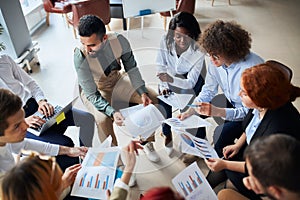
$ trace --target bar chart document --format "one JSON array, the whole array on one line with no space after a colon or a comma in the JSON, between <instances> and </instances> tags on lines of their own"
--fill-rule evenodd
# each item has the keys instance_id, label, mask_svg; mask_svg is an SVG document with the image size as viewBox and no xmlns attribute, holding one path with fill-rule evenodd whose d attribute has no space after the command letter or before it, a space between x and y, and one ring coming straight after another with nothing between
<instances>
[{"instance_id":1,"label":"bar chart document","mask_svg":"<svg viewBox=\"0 0 300 200\"><path fill-rule=\"evenodd\" d=\"M207 140L196 137L189 133L184 131L180 132L177 131L178 134L180 134L180 140L181 144L182 152L200 157L204 159L213 158L219 158L215 150L210 144Z\"/></svg>"},{"instance_id":2,"label":"bar chart document","mask_svg":"<svg viewBox=\"0 0 300 200\"><path fill-rule=\"evenodd\" d=\"M176 176L172 179L172 183L175 187L176 189L185 199L190 200L217 200L217 196L216 195L210 186L202 172L198 166L196 162L195 162L189 166L182 171Z\"/></svg>"},{"instance_id":3,"label":"bar chart document","mask_svg":"<svg viewBox=\"0 0 300 200\"><path fill-rule=\"evenodd\" d=\"M111 192L112 191L115 178L117 164L120 153L120 148L116 147L111 147L107 148L90 148L84 159L82 165L82 169L78 173L75 180L72 190L71 195L89 198L100 199L105 199L107 198L105 193L108 188Z\"/></svg>"},{"instance_id":4,"label":"bar chart document","mask_svg":"<svg viewBox=\"0 0 300 200\"><path fill-rule=\"evenodd\" d=\"M172 127L174 129L178 130L182 130L194 128L203 127L211 126L211 124L204 119L203 119L200 117L195 115L191 115L191 116L183 120L179 120L181 119L175 117L166 119L164 122L165 123Z\"/></svg>"}]
</instances>

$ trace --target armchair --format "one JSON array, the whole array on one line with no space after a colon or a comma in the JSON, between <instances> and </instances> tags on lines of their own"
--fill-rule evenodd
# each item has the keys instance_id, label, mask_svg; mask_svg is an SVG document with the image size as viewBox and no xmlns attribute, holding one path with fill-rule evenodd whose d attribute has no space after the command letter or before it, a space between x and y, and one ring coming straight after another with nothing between
<instances>
[{"instance_id":1,"label":"armchair","mask_svg":"<svg viewBox=\"0 0 300 200\"><path fill-rule=\"evenodd\" d=\"M68 23L72 25L73 27L74 37L77 38L76 30L77 28L79 23L79 19L83 16L88 14L95 15L102 19L104 23L107 27L110 32L110 28L108 24L109 24L111 19L110 12L110 5L109 0L87 0L89 1L84 1L72 4L72 13L73 11L72 19L68 18Z\"/></svg>"},{"instance_id":2,"label":"armchair","mask_svg":"<svg viewBox=\"0 0 300 200\"><path fill-rule=\"evenodd\" d=\"M194 14L195 8L195 0L176 0L176 10L171 12L161 12L160 14L164 19L164 30L166 30L167 18L168 17L172 16L177 13L182 11L187 12L193 14Z\"/></svg>"},{"instance_id":3,"label":"armchair","mask_svg":"<svg viewBox=\"0 0 300 200\"><path fill-rule=\"evenodd\" d=\"M58 2L58 3L61 1L57 0L43 0L43 3L44 9L46 13L46 23L48 27L50 24L49 19L50 13L58 13L64 15L67 20L67 16L66 14L72 11L71 5L66 3L67 4L62 3L60 7L55 7L55 3Z\"/></svg>"}]
</instances>

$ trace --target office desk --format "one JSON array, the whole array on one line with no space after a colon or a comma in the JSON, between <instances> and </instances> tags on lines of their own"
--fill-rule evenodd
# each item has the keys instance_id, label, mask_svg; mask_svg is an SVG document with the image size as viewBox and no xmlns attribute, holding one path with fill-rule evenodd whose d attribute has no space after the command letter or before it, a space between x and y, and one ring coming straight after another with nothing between
<instances>
[{"instance_id":1,"label":"office desk","mask_svg":"<svg viewBox=\"0 0 300 200\"><path fill-rule=\"evenodd\" d=\"M122 0L110 0L110 8L111 18L121 18L123 21L123 30L127 30L127 27L126 18L124 18L123 9L123 5Z\"/></svg>"}]
</instances>

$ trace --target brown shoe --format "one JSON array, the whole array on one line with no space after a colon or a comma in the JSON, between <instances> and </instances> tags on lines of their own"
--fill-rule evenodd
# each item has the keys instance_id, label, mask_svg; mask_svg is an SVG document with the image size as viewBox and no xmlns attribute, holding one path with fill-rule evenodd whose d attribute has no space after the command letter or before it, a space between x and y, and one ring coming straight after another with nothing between
<instances>
[{"instance_id":1,"label":"brown shoe","mask_svg":"<svg viewBox=\"0 0 300 200\"><path fill-rule=\"evenodd\" d=\"M199 158L199 157L189 154L187 154L183 156L182 160L184 163L189 165L189 164L193 163L193 162L198 160Z\"/></svg>"}]
</instances>

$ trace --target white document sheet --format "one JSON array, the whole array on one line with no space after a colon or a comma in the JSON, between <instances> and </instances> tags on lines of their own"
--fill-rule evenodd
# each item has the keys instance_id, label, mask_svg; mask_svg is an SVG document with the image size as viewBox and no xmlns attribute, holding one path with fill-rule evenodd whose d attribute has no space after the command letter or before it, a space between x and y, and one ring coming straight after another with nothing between
<instances>
[{"instance_id":1,"label":"white document sheet","mask_svg":"<svg viewBox=\"0 0 300 200\"><path fill-rule=\"evenodd\" d=\"M180 109L184 109L187 105L193 96L192 94L182 94L172 93L172 94L166 97L164 95L160 95L156 97L161 100L167 104L175 108Z\"/></svg>"},{"instance_id":2,"label":"white document sheet","mask_svg":"<svg viewBox=\"0 0 300 200\"><path fill-rule=\"evenodd\" d=\"M211 126L211 124L204 119L196 115L193 115L183 120L181 120L178 118L170 118L165 120L164 123L166 123L172 127L174 129L184 130L186 129L202 127Z\"/></svg>"},{"instance_id":3,"label":"white document sheet","mask_svg":"<svg viewBox=\"0 0 300 200\"><path fill-rule=\"evenodd\" d=\"M145 107L143 105L139 105L120 110L121 114L125 117L124 123L127 130L129 134L130 134L135 138L139 138L146 139L151 136L156 129L160 126L161 126L162 122L164 119L163 115L160 112L154 105L151 104Z\"/></svg>"},{"instance_id":4,"label":"white document sheet","mask_svg":"<svg viewBox=\"0 0 300 200\"><path fill-rule=\"evenodd\" d=\"M210 186L202 172L198 166L196 162L194 162L189 166L182 171L172 179L172 182L178 192L187 200L217 200L217 196L216 195Z\"/></svg>"},{"instance_id":5,"label":"white document sheet","mask_svg":"<svg viewBox=\"0 0 300 200\"><path fill-rule=\"evenodd\" d=\"M89 198L100 199L106 199L106 190L108 189L112 191L115 178L117 163L119 158L120 152L120 147L110 147L108 148L89 148L89 149L83 161L82 166L77 175L72 189L71 195Z\"/></svg>"},{"instance_id":6,"label":"white document sheet","mask_svg":"<svg viewBox=\"0 0 300 200\"><path fill-rule=\"evenodd\" d=\"M211 158L219 158L215 150L210 144L207 140L199 138L198 138L187 132L178 132L180 135L181 144L182 152L185 153L193 155L198 156L204 159Z\"/></svg>"}]
</instances>

